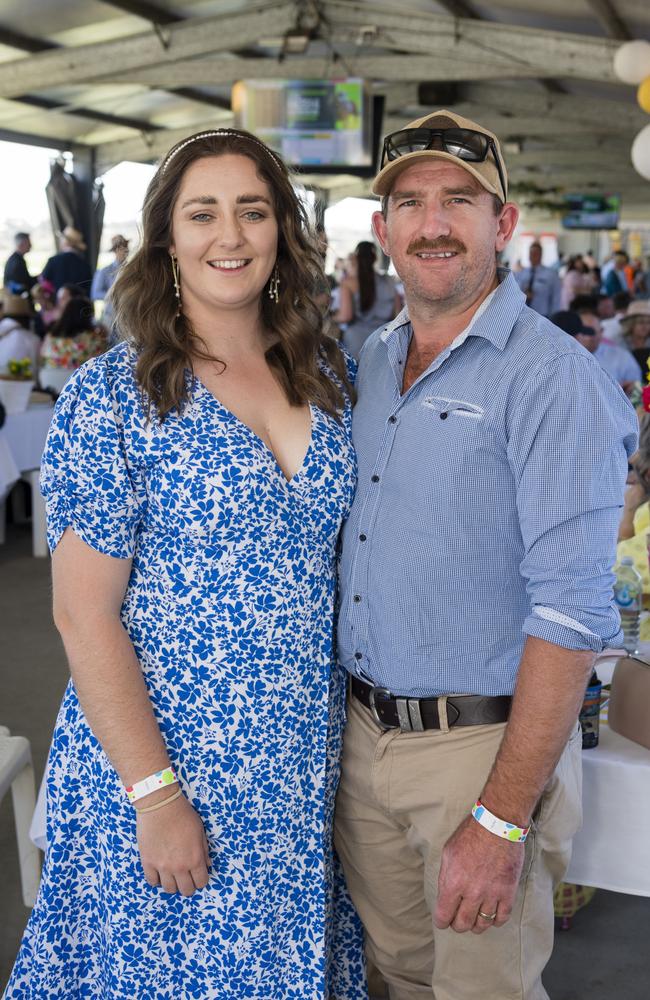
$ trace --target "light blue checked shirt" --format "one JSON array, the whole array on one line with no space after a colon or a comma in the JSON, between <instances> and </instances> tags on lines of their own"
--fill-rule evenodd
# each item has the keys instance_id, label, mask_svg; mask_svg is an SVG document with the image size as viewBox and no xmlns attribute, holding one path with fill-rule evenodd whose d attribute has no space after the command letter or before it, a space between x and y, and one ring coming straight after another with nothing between
<instances>
[{"instance_id":1,"label":"light blue checked shirt","mask_svg":"<svg viewBox=\"0 0 650 1000\"><path fill-rule=\"evenodd\" d=\"M637 416L619 386L579 344L529 307L512 274L507 274L453 344L442 352L404 395L400 394L411 330L406 311L370 337L361 355L352 433L360 467L357 494L344 531L340 573L339 659L349 671L397 694L418 697L452 693L511 694L527 634L570 649L597 651L620 642L619 618L612 601L613 564L629 454L637 447Z\"/></svg>"}]
</instances>

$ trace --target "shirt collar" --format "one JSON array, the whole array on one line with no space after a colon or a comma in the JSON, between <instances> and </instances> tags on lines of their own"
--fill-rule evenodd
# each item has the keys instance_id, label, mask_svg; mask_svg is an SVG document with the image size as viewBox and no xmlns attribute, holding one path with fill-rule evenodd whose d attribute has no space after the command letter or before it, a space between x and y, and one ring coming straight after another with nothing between
<instances>
[{"instance_id":1,"label":"shirt collar","mask_svg":"<svg viewBox=\"0 0 650 1000\"><path fill-rule=\"evenodd\" d=\"M525 304L525 295L517 283L511 271L504 268L498 268L499 283L497 287L480 305L467 326L454 341L455 347L470 334L482 337L492 343L501 351L505 348L513 327ZM380 335L380 339L386 343L394 332L408 326L409 338L411 333L407 306L405 306L394 320L389 323Z\"/></svg>"}]
</instances>

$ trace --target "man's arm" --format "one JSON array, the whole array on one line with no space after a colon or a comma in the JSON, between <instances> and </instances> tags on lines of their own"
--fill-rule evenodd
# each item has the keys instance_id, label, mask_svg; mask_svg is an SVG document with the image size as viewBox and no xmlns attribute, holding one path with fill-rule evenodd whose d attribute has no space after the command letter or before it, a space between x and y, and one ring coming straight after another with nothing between
<instances>
[{"instance_id":1,"label":"man's arm","mask_svg":"<svg viewBox=\"0 0 650 1000\"><path fill-rule=\"evenodd\" d=\"M523 827L529 826L535 807L552 775L576 721L595 656L592 651L568 650L536 637L528 637L524 648L511 713L500 749L480 798L489 811L500 818ZM469 814L444 847L439 879L438 900L433 921L439 929L451 926L457 931L489 929L490 923L477 918L479 912L498 913L493 926L503 925L510 915L523 864L525 845L504 840L485 829Z\"/></svg>"}]
</instances>

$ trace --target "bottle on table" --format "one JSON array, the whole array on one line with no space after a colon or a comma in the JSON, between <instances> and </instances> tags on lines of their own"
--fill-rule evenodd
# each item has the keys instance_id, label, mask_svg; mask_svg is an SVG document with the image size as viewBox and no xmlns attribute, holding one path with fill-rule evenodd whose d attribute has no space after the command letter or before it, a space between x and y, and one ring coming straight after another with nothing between
<instances>
[{"instance_id":1,"label":"bottle on table","mask_svg":"<svg viewBox=\"0 0 650 1000\"><path fill-rule=\"evenodd\" d=\"M623 633L623 646L630 653L638 652L643 591L642 577L635 568L633 559L628 556L622 558L615 570L616 580L614 586L614 599L620 614Z\"/></svg>"},{"instance_id":2,"label":"bottle on table","mask_svg":"<svg viewBox=\"0 0 650 1000\"><path fill-rule=\"evenodd\" d=\"M601 701L602 685L594 669L586 689L582 707L580 711L579 719L582 732L582 749L597 747L599 740L599 720Z\"/></svg>"}]
</instances>

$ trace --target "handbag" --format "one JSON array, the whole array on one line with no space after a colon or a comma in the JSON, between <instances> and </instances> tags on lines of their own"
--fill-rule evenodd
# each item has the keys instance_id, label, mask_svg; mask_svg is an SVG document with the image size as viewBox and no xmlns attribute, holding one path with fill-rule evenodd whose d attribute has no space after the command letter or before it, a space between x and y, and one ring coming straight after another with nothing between
<instances>
[{"instance_id":1,"label":"handbag","mask_svg":"<svg viewBox=\"0 0 650 1000\"><path fill-rule=\"evenodd\" d=\"M617 660L612 679L608 710L608 724L610 729L650 750L650 663L638 654L630 654Z\"/></svg>"}]
</instances>

